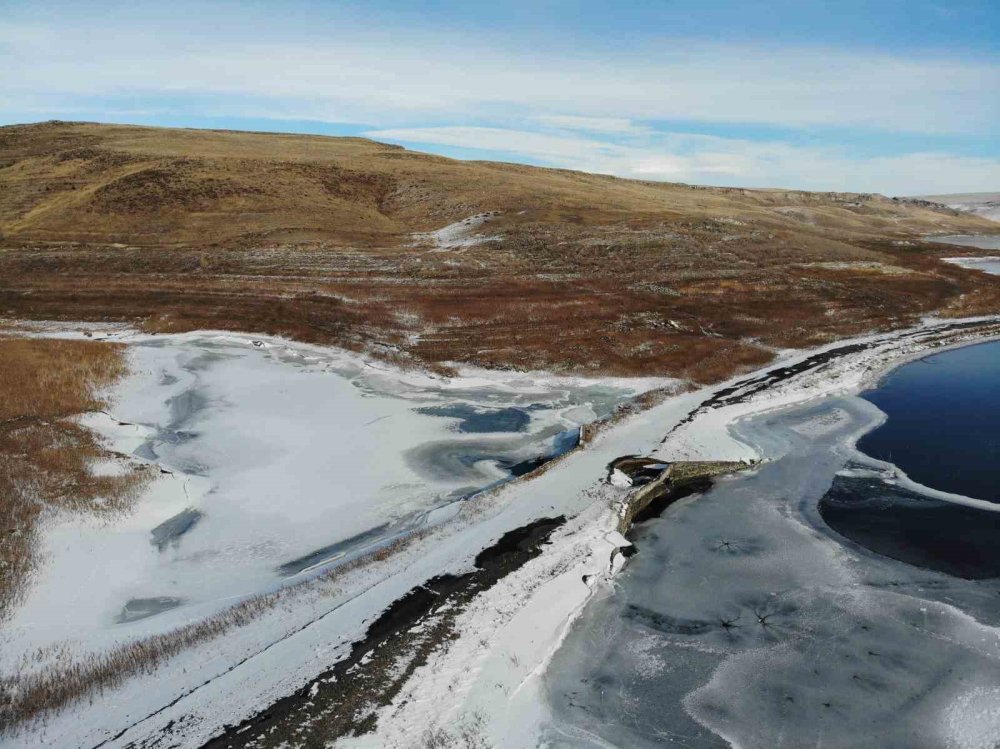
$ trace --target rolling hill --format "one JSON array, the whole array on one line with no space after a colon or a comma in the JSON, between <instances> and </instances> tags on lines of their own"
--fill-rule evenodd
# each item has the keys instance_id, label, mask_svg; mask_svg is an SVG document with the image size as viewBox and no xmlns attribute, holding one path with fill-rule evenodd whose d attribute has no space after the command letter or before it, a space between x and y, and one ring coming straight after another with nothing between
<instances>
[{"instance_id":1,"label":"rolling hill","mask_svg":"<svg viewBox=\"0 0 1000 749\"><path fill-rule=\"evenodd\" d=\"M695 187L501 163L451 160L362 139L53 122L0 128L0 314L12 317L126 321L163 331L204 327L270 332L362 350L402 363L446 367L448 362L600 373L675 375L706 382L767 361L775 348L812 345L863 331L906 325L923 314L966 315L1000 311L997 279L938 261L956 250L928 241L928 234L998 233L997 223L925 201L861 194Z\"/></svg>"}]
</instances>

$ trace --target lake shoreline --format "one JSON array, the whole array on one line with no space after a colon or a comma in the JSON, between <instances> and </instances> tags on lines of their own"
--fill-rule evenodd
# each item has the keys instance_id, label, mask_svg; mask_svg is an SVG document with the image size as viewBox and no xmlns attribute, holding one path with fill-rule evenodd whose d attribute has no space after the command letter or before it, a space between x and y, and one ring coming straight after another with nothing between
<instances>
[{"instance_id":1,"label":"lake shoreline","mask_svg":"<svg viewBox=\"0 0 1000 749\"><path fill-rule=\"evenodd\" d=\"M750 416L807 403L832 391L855 393L870 386L889 371L907 362L927 355L929 351L964 346L983 340L977 334L967 332L970 326L997 324L998 318L980 318L973 321L938 322L937 334L949 336L946 340L939 340L934 334L932 323L900 333L898 338L903 341L914 334L928 338L915 344L902 343L889 355L878 351L855 355L861 362L841 363L845 368L845 382L839 386L830 382L829 377L820 377L817 382L801 387L784 387L785 392L775 397L756 397L751 404L740 404L722 410L728 411L723 418L719 412L710 411L694 419L697 429L680 429L672 442L683 443L662 445L653 452L653 456L663 456L665 460L703 457L747 459L760 456L759 450L743 445L723 447L723 455L705 455L706 432L718 437L721 430L728 430L728 425ZM491 716L485 735L498 746L518 746L518 742L532 741L532 729L507 730L503 716L529 716L531 725L537 726L545 718L537 704L541 697L539 679L574 621L589 601L604 594L605 587L613 584L608 576L596 570L590 573L599 584L571 595L561 591L572 586L568 574L545 584L555 598L567 600L561 613L548 606L542 623L535 622L541 631L552 631L552 641L539 650L528 650L523 657L534 657L533 677L519 683L516 703L500 707L484 695L480 697L470 696L463 707L474 712L472 706L483 700L491 707L479 709ZM402 745L402 735L394 730L384 732L381 727L370 740L357 739L356 746L395 745ZM412 701L419 692L422 700L435 701L417 673L412 684L405 687L401 701L406 705L407 694ZM521 616L502 624L494 636L502 640L505 632L516 632L528 625ZM432 671L458 672L463 656L459 655L453 665L447 656L442 657L443 663L429 665ZM480 662L495 663L496 659L489 654L493 649L484 654L465 654L465 658ZM468 631L484 627L482 616L470 616L465 625ZM410 721L395 711L388 725L405 725ZM705 392L717 392L753 375L711 387ZM491 672L501 678L516 678L508 668ZM527 607L547 594L541 591L521 603ZM882 343L895 336L867 337L858 340L879 339ZM851 343L842 341L819 350L831 349ZM793 359L797 361L815 354L806 351ZM989 332L990 338L1000 338L1000 328ZM451 707L448 714L455 716L462 711ZM511 577L531 574L527 569ZM472 685L469 689L474 696L479 688ZM557 543L570 544L570 538ZM623 503L624 497L612 503ZM779 365L773 364L763 372Z\"/></svg>"},{"instance_id":2,"label":"lake shoreline","mask_svg":"<svg viewBox=\"0 0 1000 749\"><path fill-rule=\"evenodd\" d=\"M862 337L865 347L836 358L820 357L814 367L736 402L686 418L708 399L726 388L741 388L760 372L672 397L596 434L588 444L529 480L510 483L466 506L461 522L447 533L419 539L392 559L379 563L379 578L359 569L344 582L360 592L334 613L321 596L306 603L295 618L303 628L286 636L287 623L254 624L254 638L239 637L218 645L223 652L238 651L246 661L237 671L216 673L222 651L206 661L204 647L194 648L163 667L173 674L182 667L209 680L123 731L120 744L158 734L169 724L173 739L196 745L217 734L221 728L261 710L314 678L318 668L309 648L322 648L327 664L347 655L351 643L363 640L364 629L343 623L369 620L421 582L450 569L461 569L472 548L485 548L507 531L562 512L569 518L542 553L474 599L455 620L457 638L409 679L394 703L382 709L394 713L392 721L379 721L376 733L357 739L361 746L391 746L394 738L383 733L383 726L399 725L401 746L415 725L425 726L431 718L418 712L416 725L406 713L419 703L435 707L434 720L488 712L484 730L498 746L518 746L530 738L523 731L514 736L505 730L513 716L521 716L526 731L540 719L539 678L580 610L595 596L606 590L624 563L629 542L614 530L629 493L603 483L607 462L626 453L672 453L669 459L700 456L739 460L757 455L752 448L723 435L732 421L807 400L825 392L856 389L887 367L898 365L903 358L924 356L930 346L963 345L982 327L1000 338L1000 317L953 321L931 321L911 330ZM70 746L76 736L100 736L121 704L111 691L87 709L77 708L49 718L48 736L62 736ZM790 354L761 371L765 373L852 344L842 340L816 350ZM499 707L495 679L507 685L509 700ZM463 683L459 702L447 684ZM99 720L81 734L83 718ZM161 699L153 689L148 696L151 707ZM446 683L434 681L434 673L446 675ZM672 433L666 444L659 444L665 431ZM249 691L245 679L252 674L255 682Z\"/></svg>"},{"instance_id":3,"label":"lake shoreline","mask_svg":"<svg viewBox=\"0 0 1000 749\"><path fill-rule=\"evenodd\" d=\"M957 733L942 733L936 711L956 713L970 698L966 684L949 678L928 697L934 709L914 709L924 684L932 684L937 647L909 667L911 682L898 688L901 711L911 689L915 700L895 722L850 696L857 683L832 676L844 667L815 655L828 682L811 683L813 653L827 652L813 644L827 614L800 622L801 612L836 610L835 621L856 621L873 635L836 631L838 658L849 659L854 676L874 685L900 676L877 662L858 663L858 655L886 651L897 639L891 618L867 622L863 600L886 598L907 619L929 610L941 617L942 637L989 640L998 615L992 600L997 564L974 566L993 547L989 529L1000 527L996 504L984 516L966 503L937 503L946 517L903 519L917 541L900 546L893 531L879 544L830 523L823 511L828 475L837 486L842 472L898 483L894 472L873 470L874 460L850 468L858 440L886 418L880 410L857 395L863 382L851 393L834 393L755 413L730 424L736 436L765 457L759 470L723 481L700 498L687 499L661 519L638 526L629 536L640 550L614 587L594 596L586 614L578 618L545 678L550 710L539 722L540 735L553 747L660 746L655 736L678 736L702 746L812 745L838 734L842 745L858 745L876 735L889 746L899 740L898 725L934 737L919 746L954 742ZM939 533L964 521L984 537L957 549L940 540ZM785 638L802 656L788 661L788 681L771 675L786 656L753 654L782 648ZM825 708L837 702L839 719L862 725L858 735L838 733ZM877 381L903 363L897 359L871 371L868 382ZM786 694L796 707L755 700L760 695ZM971 615L984 623L971 633L957 634ZM699 663L692 653L726 653ZM982 342L973 339L948 346L959 349ZM874 517L885 522L886 508L881 502ZM751 582L756 569L762 575L759 592ZM651 694L658 710L644 708ZM879 691L876 704L893 699ZM767 731L784 725L780 737ZM895 659L910 658L899 647Z\"/></svg>"}]
</instances>

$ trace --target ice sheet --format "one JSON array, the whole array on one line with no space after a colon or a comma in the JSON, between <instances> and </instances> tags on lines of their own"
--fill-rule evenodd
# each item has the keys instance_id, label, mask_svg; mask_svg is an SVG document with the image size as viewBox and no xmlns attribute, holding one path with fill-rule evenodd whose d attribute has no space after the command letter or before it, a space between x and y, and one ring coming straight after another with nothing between
<instances>
[{"instance_id":1,"label":"ice sheet","mask_svg":"<svg viewBox=\"0 0 1000 749\"><path fill-rule=\"evenodd\" d=\"M53 516L40 536L42 563L27 598L1 632L0 665L10 666L26 653L60 644L88 652L127 638L164 630L216 611L241 598L277 587L293 576L316 573L428 522L429 514L458 503L477 490L508 477L518 463L551 453L576 433L581 413L596 417L642 389L641 384L547 378L523 374L440 378L394 370L342 352L247 336L189 335L127 338L133 374L114 392L110 413L90 414L82 421L105 436L112 448L165 468L128 517L101 523L85 516ZM473 419L473 434L461 427Z\"/></svg>"},{"instance_id":2,"label":"ice sheet","mask_svg":"<svg viewBox=\"0 0 1000 749\"><path fill-rule=\"evenodd\" d=\"M743 421L733 431L748 442L769 442L771 460L753 474L723 481L701 498L682 501L634 532L639 552L608 595L591 603L546 672L547 695L555 716L542 728L542 739L555 747L741 746L748 747L966 746L967 733L955 716L983 709L983 692L1000 686L1000 609L993 603L1000 592L998 580L972 582L896 561L856 546L825 526L816 508L852 452L848 445L881 417L873 407L857 398L833 396L817 404ZM971 727L973 735L985 735L979 722Z\"/></svg>"}]
</instances>

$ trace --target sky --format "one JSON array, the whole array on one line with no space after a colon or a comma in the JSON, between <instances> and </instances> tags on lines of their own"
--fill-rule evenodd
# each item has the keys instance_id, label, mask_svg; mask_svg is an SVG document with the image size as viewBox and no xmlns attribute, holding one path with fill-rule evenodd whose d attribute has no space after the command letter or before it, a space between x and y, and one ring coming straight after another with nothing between
<instances>
[{"instance_id":1,"label":"sky","mask_svg":"<svg viewBox=\"0 0 1000 749\"><path fill-rule=\"evenodd\" d=\"M634 178L720 185L876 192L899 195L1000 190L1000 3L995 0L744 1L674 0L458 2L453 0L341 2L296 0L191 2L0 0L0 125L56 119L363 136L458 158L492 159L605 173Z\"/></svg>"}]
</instances>

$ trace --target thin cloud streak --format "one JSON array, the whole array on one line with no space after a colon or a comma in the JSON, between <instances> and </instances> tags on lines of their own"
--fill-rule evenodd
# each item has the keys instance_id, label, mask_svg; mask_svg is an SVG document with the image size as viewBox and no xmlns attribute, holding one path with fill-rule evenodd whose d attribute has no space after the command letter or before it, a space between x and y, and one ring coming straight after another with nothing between
<instances>
[{"instance_id":1,"label":"thin cloud streak","mask_svg":"<svg viewBox=\"0 0 1000 749\"><path fill-rule=\"evenodd\" d=\"M622 120L675 120L829 127L846 126L921 133L987 132L1000 117L1000 103L986 92L1000 90L1000 67L994 62L917 59L857 54L843 50L722 46L667 40L646 56L620 54L603 60L582 59L565 52L535 53L529 58L476 41L411 36L393 46L342 30L324 44L241 44L221 39L211 45L170 39L169 35L134 36L94 29L44 29L0 24L0 60L10 72L0 88L7 109L18 109L23 101L41 97L202 95L214 97L222 110L227 96L262 98L261 116L274 104L305 118L387 123L412 115L442 120L507 112L523 118L586 118L598 129Z\"/></svg>"},{"instance_id":2,"label":"thin cloud streak","mask_svg":"<svg viewBox=\"0 0 1000 749\"><path fill-rule=\"evenodd\" d=\"M890 157L858 158L841 148L793 146L778 142L762 142L678 133L659 133L642 145L621 145L588 138L493 128L467 127L434 127L367 131L366 138L409 145L431 145L496 152L530 158L541 164L637 178L755 187L791 186L820 190L847 190L902 195L932 192L957 192L967 185L969 191L995 190L1000 174L1000 159L956 156L944 153L914 153Z\"/></svg>"},{"instance_id":3,"label":"thin cloud streak","mask_svg":"<svg viewBox=\"0 0 1000 749\"><path fill-rule=\"evenodd\" d=\"M902 55L817 46L726 44L646 36L627 48L525 47L480 34L337 24L294 36L286 27L264 40L255 19L238 15L222 24L206 25L211 18L171 19L171 23L129 25L116 19L62 20L57 16L41 24L0 20L0 99L0 118L80 116L103 120L203 118L338 123L385 140L444 149L473 149L487 158L517 158L544 164L634 177L720 184L876 191L898 194L996 189L1000 183L995 125L1000 119L1000 64L997 57ZM890 156L859 155L852 147L864 134L895 152ZM956 144L979 142L959 155L933 147L936 138ZM755 128L785 133L779 138L743 137ZM684 122L691 132L670 132L656 122ZM903 153L890 139L906 134L912 153ZM734 137L697 134L719 126Z\"/></svg>"}]
</instances>

